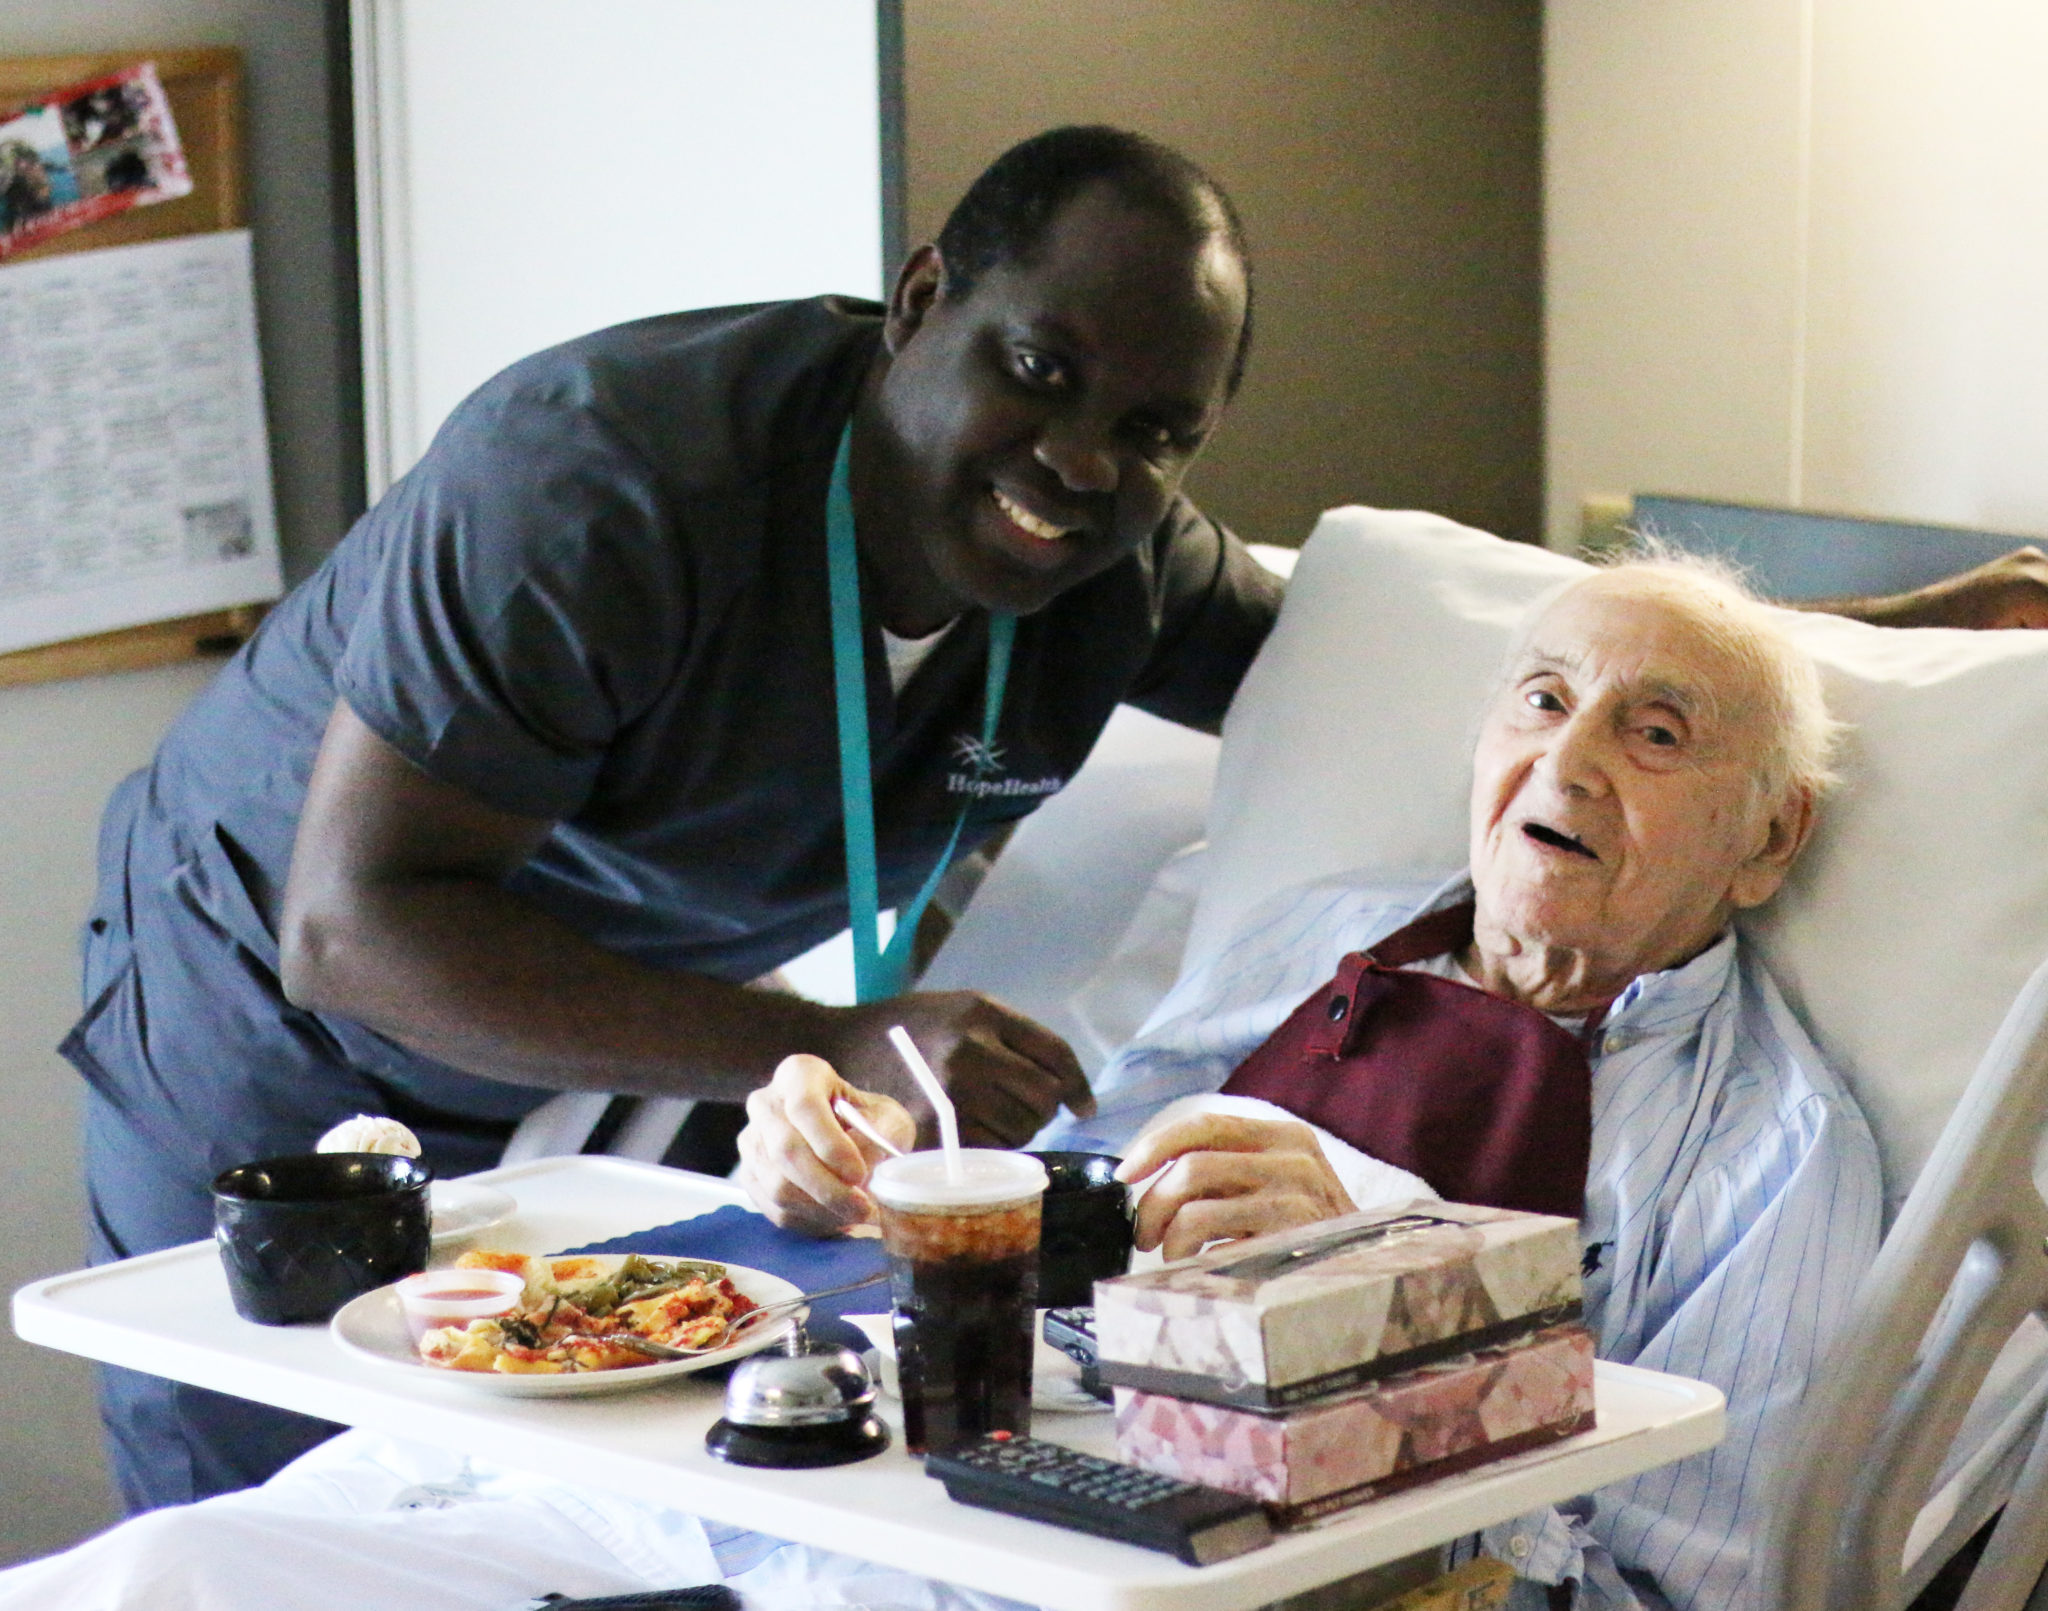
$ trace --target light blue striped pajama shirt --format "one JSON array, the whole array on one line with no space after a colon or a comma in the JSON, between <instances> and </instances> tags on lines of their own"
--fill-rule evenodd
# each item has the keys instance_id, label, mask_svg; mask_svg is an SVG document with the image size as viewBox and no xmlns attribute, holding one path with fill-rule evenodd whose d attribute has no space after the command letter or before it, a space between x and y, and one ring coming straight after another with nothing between
<instances>
[{"instance_id":1,"label":"light blue striped pajama shirt","mask_svg":"<svg viewBox=\"0 0 2048 1611\"><path fill-rule=\"evenodd\" d=\"M1805 1380L1843 1318L1880 1241L1881 1181L1874 1143L1856 1104L1825 1063L1752 950L1731 933L1684 966L1637 979L1610 1008L1593 1051L1593 1131L1585 1216L1586 1310L1601 1357L1709 1381L1728 1397L1728 1434L1717 1449L1614 1485L1580 1501L1488 1530L1483 1545L1529 1579L1521 1597L1544 1604L1538 1585L1580 1578L1579 1606L1729 1611L1749 1604L1748 1578L1774 1458L1790 1436ZM1214 1090L1347 955L1470 893L1463 878L1433 889L1334 878L1259 906L1206 964L1189 971L1097 1082L1098 1115L1054 1123L1034 1144L1120 1152L1153 1113L1177 1098Z\"/></svg>"}]
</instances>

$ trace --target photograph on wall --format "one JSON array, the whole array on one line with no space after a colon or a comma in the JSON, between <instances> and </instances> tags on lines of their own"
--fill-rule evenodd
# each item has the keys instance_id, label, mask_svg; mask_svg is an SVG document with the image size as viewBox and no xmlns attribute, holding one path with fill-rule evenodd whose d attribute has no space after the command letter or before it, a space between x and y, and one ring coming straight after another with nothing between
<instances>
[{"instance_id":1,"label":"photograph on wall","mask_svg":"<svg viewBox=\"0 0 2048 1611\"><path fill-rule=\"evenodd\" d=\"M143 63L113 74L61 88L0 115L0 259L70 230L80 228L134 207L188 195L193 187L168 102L153 63Z\"/></svg>"}]
</instances>

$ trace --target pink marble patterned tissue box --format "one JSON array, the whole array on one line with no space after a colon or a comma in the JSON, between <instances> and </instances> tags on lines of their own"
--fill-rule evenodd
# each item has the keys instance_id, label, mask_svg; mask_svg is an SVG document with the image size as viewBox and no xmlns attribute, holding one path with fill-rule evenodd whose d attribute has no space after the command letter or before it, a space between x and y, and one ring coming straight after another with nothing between
<instances>
[{"instance_id":1,"label":"pink marble patterned tissue box","mask_svg":"<svg viewBox=\"0 0 2048 1611\"><path fill-rule=\"evenodd\" d=\"M1344 1395L1286 1412L1255 1412L1118 1388L1116 1418L1120 1457L1143 1468L1267 1501L1280 1525L1296 1525L1407 1486L1569 1436L1593 1426L1593 1341L1582 1326L1561 1325L1495 1348L1421 1367Z\"/></svg>"},{"instance_id":2,"label":"pink marble patterned tissue box","mask_svg":"<svg viewBox=\"0 0 2048 1611\"><path fill-rule=\"evenodd\" d=\"M1102 1378L1113 1385L1215 1403L1269 1409L1299 1404L1430 1362L1578 1318L1582 1294L1578 1225L1568 1219L1425 1199L1229 1244L1158 1269L1096 1284L1096 1329Z\"/></svg>"}]
</instances>

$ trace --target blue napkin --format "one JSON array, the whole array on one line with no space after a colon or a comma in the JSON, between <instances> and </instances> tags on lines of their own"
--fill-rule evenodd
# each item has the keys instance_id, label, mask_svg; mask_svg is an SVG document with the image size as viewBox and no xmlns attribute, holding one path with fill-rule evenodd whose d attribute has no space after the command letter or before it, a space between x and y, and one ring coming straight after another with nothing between
<instances>
[{"instance_id":1,"label":"blue napkin","mask_svg":"<svg viewBox=\"0 0 2048 1611\"><path fill-rule=\"evenodd\" d=\"M886 1271L887 1261L879 1240L871 1238L814 1238L779 1229L759 1213L729 1204L706 1214L569 1251L594 1254L636 1252L651 1256L707 1259L746 1266L779 1276L807 1292ZM888 1286L879 1284L812 1304L814 1318L883 1312L889 1308Z\"/></svg>"}]
</instances>

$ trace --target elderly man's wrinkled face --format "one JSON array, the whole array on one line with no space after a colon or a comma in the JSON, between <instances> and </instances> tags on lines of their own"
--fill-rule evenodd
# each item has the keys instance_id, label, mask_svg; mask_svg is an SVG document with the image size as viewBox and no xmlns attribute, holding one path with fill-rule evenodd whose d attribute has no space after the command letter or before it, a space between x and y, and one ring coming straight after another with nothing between
<instances>
[{"instance_id":1,"label":"elderly man's wrinkled face","mask_svg":"<svg viewBox=\"0 0 2048 1611\"><path fill-rule=\"evenodd\" d=\"M1734 907L1755 905L1776 891L1791 856L1772 852L1785 829L1758 800L1753 780L1771 737L1753 672L1711 639L1690 616L1617 576L1581 585L1557 601L1542 617L1486 713L1475 757L1471 813L1471 858L1482 936L1490 931L1514 944L1579 952L1601 959L1600 972L1622 978L1674 965L1710 944Z\"/></svg>"}]
</instances>

